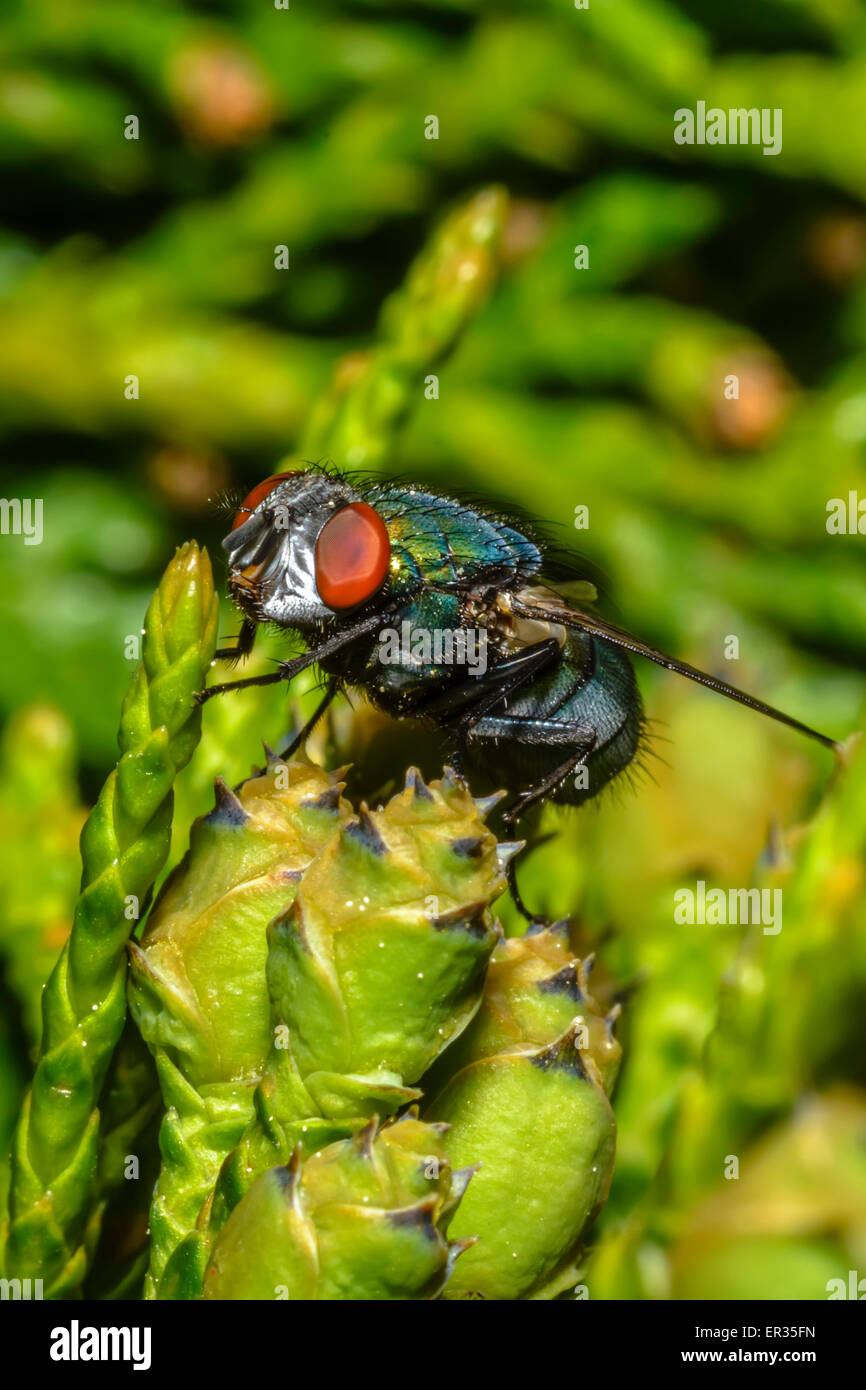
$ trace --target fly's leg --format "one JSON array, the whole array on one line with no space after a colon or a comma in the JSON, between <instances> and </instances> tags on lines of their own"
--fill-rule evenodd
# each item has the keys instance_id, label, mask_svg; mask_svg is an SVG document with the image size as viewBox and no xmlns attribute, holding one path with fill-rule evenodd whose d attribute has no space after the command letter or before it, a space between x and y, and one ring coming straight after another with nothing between
<instances>
[{"instance_id":1,"label":"fly's leg","mask_svg":"<svg viewBox=\"0 0 866 1390\"><path fill-rule=\"evenodd\" d=\"M240 632L235 640L237 645L233 647L218 648L214 654L214 660L222 660L234 663L250 654L254 644L258 624L250 618L244 618Z\"/></svg>"},{"instance_id":2,"label":"fly's leg","mask_svg":"<svg viewBox=\"0 0 866 1390\"><path fill-rule=\"evenodd\" d=\"M480 676L454 687L432 704L423 710L447 725L450 715L453 740L451 760L454 771L462 778L466 744L473 729L486 717L503 706L508 697L561 658L561 649L557 640L550 638L526 648ZM529 805L545 795L588 757L596 741L594 735L592 740L581 743L555 771L518 798L509 812L503 815L503 827L509 832L514 821ZM510 893L519 911L530 923L539 924L544 920L529 912L519 893L513 858L506 865L506 877Z\"/></svg>"},{"instance_id":3,"label":"fly's leg","mask_svg":"<svg viewBox=\"0 0 866 1390\"><path fill-rule=\"evenodd\" d=\"M552 791L567 777L584 765L596 746L597 738L594 734L591 739L577 747L568 758L546 777L521 794L509 808L502 813L502 823L506 834L510 835L516 822L526 809ZM510 894L518 910L532 926L547 925L546 919L530 912L520 894L516 879L515 861L512 857L506 867L506 878Z\"/></svg>"},{"instance_id":4,"label":"fly's leg","mask_svg":"<svg viewBox=\"0 0 866 1390\"><path fill-rule=\"evenodd\" d=\"M291 757L306 740L335 697L338 688L337 681L331 677L328 682L323 696L313 713L303 726L299 732L282 751L279 756L284 761Z\"/></svg>"},{"instance_id":5,"label":"fly's leg","mask_svg":"<svg viewBox=\"0 0 866 1390\"><path fill-rule=\"evenodd\" d=\"M278 755L281 761L286 761L296 752L298 748L306 739L337 693L338 686L336 679L331 679L328 683L325 694L312 715L285 749ZM265 772L263 768L253 769L252 776L260 776ZM237 794L247 779L245 778L233 789ZM269 759L271 755L266 746L266 751Z\"/></svg>"},{"instance_id":6,"label":"fly's leg","mask_svg":"<svg viewBox=\"0 0 866 1390\"><path fill-rule=\"evenodd\" d=\"M276 671L208 687L195 697L198 704L202 705L215 696L254 686L261 686L290 681L299 673L310 666L330 657L359 638L383 626L392 615L387 611L369 614L327 639L314 649L279 664ZM408 597L414 596L411 590Z\"/></svg>"},{"instance_id":7,"label":"fly's leg","mask_svg":"<svg viewBox=\"0 0 866 1390\"><path fill-rule=\"evenodd\" d=\"M559 658L561 650L556 640L551 638L530 646L486 671L483 676L469 678L453 686L443 694L421 708L422 714L433 718L450 732L452 742L450 761L453 769L462 779L466 743L473 728L515 691L538 676L540 672Z\"/></svg>"},{"instance_id":8,"label":"fly's leg","mask_svg":"<svg viewBox=\"0 0 866 1390\"><path fill-rule=\"evenodd\" d=\"M197 704L202 705L215 696L224 694L231 691L277 683L284 679L281 673L282 666L277 671L211 686L200 692L195 697Z\"/></svg>"},{"instance_id":9,"label":"fly's leg","mask_svg":"<svg viewBox=\"0 0 866 1390\"><path fill-rule=\"evenodd\" d=\"M559 658L561 650L557 641L551 638L527 648L518 657L502 664L510 668L504 675L502 665L498 669L500 676L499 690L495 689L484 695L460 717L455 728L452 761L455 769L462 778L467 740L472 730L486 715L491 713L511 694L536 677L547 667Z\"/></svg>"}]
</instances>

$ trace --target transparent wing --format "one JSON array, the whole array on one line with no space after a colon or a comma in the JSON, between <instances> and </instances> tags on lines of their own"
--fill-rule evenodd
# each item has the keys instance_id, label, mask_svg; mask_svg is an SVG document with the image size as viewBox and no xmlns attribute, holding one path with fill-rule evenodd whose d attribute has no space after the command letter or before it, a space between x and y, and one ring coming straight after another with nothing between
<instances>
[{"instance_id":1,"label":"transparent wing","mask_svg":"<svg viewBox=\"0 0 866 1390\"><path fill-rule=\"evenodd\" d=\"M718 678L662 652L595 614L590 614L569 606L565 601L558 603L554 594L550 599L526 595L522 598L511 595L511 609L516 614L542 621L555 622L564 627L585 632L614 644L698 683L729 699L748 707L811 738L839 754L840 746L836 741Z\"/></svg>"}]
</instances>

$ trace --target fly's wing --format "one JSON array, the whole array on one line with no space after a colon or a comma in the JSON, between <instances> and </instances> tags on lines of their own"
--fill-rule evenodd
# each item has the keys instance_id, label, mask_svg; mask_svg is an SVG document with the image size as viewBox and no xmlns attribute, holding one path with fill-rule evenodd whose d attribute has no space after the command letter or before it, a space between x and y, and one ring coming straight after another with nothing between
<instances>
[{"instance_id":1,"label":"fly's wing","mask_svg":"<svg viewBox=\"0 0 866 1390\"><path fill-rule=\"evenodd\" d=\"M511 595L511 611L520 616L557 623L566 628L582 631L625 649L692 680L726 697L806 735L839 754L842 748L837 742L726 682L662 652L595 614L590 614L571 607L566 601L549 592L543 597Z\"/></svg>"},{"instance_id":2,"label":"fly's wing","mask_svg":"<svg viewBox=\"0 0 866 1390\"><path fill-rule=\"evenodd\" d=\"M557 583L557 592L565 601L565 607L582 603L594 603L598 597L598 591L594 583L581 579L575 579Z\"/></svg>"}]
</instances>

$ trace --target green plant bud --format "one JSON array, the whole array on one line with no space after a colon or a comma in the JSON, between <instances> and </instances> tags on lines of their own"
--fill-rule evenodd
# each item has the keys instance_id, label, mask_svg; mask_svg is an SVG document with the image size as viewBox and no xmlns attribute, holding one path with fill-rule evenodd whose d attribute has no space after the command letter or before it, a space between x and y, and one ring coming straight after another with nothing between
<instances>
[{"instance_id":1,"label":"green plant bud","mask_svg":"<svg viewBox=\"0 0 866 1390\"><path fill-rule=\"evenodd\" d=\"M208 1262L203 1292L206 1299L373 1300L434 1298L442 1291L458 1257L472 1242L447 1240L446 1230L472 1172L453 1172L443 1148L442 1126L424 1124L411 1114L379 1128L375 1119L353 1137L331 1145L302 1162L297 1150L288 1166L273 1168L259 1176L221 1231Z\"/></svg>"},{"instance_id":2,"label":"green plant bud","mask_svg":"<svg viewBox=\"0 0 866 1390\"><path fill-rule=\"evenodd\" d=\"M593 962L591 956L580 962L570 949L566 922L500 941L492 956L479 1011L459 1039L448 1049L423 1083L427 1094L436 1094L456 1072L473 1061L522 1048L539 1048L555 1042L572 1024L577 1025L581 1059L588 1074L610 1095L616 1078L622 1050L612 1030L620 1009L617 1004L605 1017L589 990L588 979Z\"/></svg>"},{"instance_id":3,"label":"green plant bud","mask_svg":"<svg viewBox=\"0 0 866 1390\"><path fill-rule=\"evenodd\" d=\"M286 764L272 756L264 773L246 780L236 794L217 778L215 809L194 823L188 854L168 879L146 925L140 945L131 944L130 1002L137 1024L152 1049L163 1048L193 1086L260 1077L271 1044L270 1005L266 987L267 923L291 902L303 872L328 838L351 813L336 776L304 762Z\"/></svg>"},{"instance_id":4,"label":"green plant bud","mask_svg":"<svg viewBox=\"0 0 866 1390\"><path fill-rule=\"evenodd\" d=\"M485 905L502 888L497 844L481 823L499 797L476 801L449 775L428 788L415 769L409 770L405 790L372 818L366 810L337 837L305 875L294 913L272 928L269 979L274 1004L275 1038L264 1077L254 1093L255 1114L240 1143L222 1166L208 1210L207 1239L215 1237L258 1173L288 1160L297 1146L305 1156L361 1128L372 1111L389 1114L421 1094L411 1083L477 1009L483 974L495 936ZM317 933L314 953L307 954L296 925L310 918Z\"/></svg>"},{"instance_id":5,"label":"green plant bud","mask_svg":"<svg viewBox=\"0 0 866 1390\"><path fill-rule=\"evenodd\" d=\"M304 762L286 763L269 753L266 771L247 780L235 794L218 779L214 810L194 823L188 854L169 877L149 917L140 945L131 942L130 1006L137 1025L156 1057L166 1113L159 1136L163 1162L151 1210L151 1258L146 1293L163 1296L159 1283L169 1257L194 1226L226 1156L236 1147L253 1113L254 1090L263 1073L273 1040L265 972L268 922L291 901L305 868L351 811L342 797L339 776Z\"/></svg>"},{"instance_id":6,"label":"green plant bud","mask_svg":"<svg viewBox=\"0 0 866 1390\"><path fill-rule=\"evenodd\" d=\"M412 1086L444 1048L466 1027L478 1007L487 967L497 936L487 905L505 887L498 868L495 837L485 828L468 790L448 775L429 786L411 769L405 789L378 812L365 808L338 832L306 872L292 906L271 925L268 981L277 1019L287 1024L294 1065L316 1113L331 1118L388 1113L419 1094Z\"/></svg>"},{"instance_id":7,"label":"green plant bud","mask_svg":"<svg viewBox=\"0 0 866 1390\"><path fill-rule=\"evenodd\" d=\"M444 1142L452 1164L478 1163L480 1169L455 1218L454 1235L478 1237L478 1242L461 1261L445 1294L448 1298L549 1299L576 1283L576 1259L584 1230L606 1198L613 1166L615 1125L609 1101L594 1076L596 1069L581 1049L581 1024L577 1020L550 1046L530 1049L519 1041L494 1054L469 1061L457 1071L429 1107L426 1119L451 1125Z\"/></svg>"},{"instance_id":8,"label":"green plant bud","mask_svg":"<svg viewBox=\"0 0 866 1390\"><path fill-rule=\"evenodd\" d=\"M48 1297L69 1296L78 1290L88 1266L102 1213L97 1178L100 1120L97 1103L126 1018L127 947L137 914L131 907L145 905L169 851L174 779L193 753L199 737L200 715L193 699L213 658L217 625L217 608L208 556L192 543L180 547L165 571L146 612L142 658L123 700L118 737L121 758L105 783L81 833L82 884L69 937L46 984L42 998L43 1036L30 1094L25 1098L13 1143L7 1269L17 1277L42 1277Z\"/></svg>"}]
</instances>

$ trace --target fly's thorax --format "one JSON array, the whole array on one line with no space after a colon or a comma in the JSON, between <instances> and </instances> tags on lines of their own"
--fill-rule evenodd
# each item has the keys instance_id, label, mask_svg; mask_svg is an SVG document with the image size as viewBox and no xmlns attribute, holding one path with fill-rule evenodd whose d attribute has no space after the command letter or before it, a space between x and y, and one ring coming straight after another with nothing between
<instances>
[{"instance_id":1,"label":"fly's thorax","mask_svg":"<svg viewBox=\"0 0 866 1390\"><path fill-rule=\"evenodd\" d=\"M477 507L415 487L404 487L390 483L367 489L366 500L379 511L386 523L391 537L395 566L407 576L423 575L431 584L448 584L465 589L484 582L506 588L518 586L538 572L542 559L540 550L532 539L505 520Z\"/></svg>"}]
</instances>

